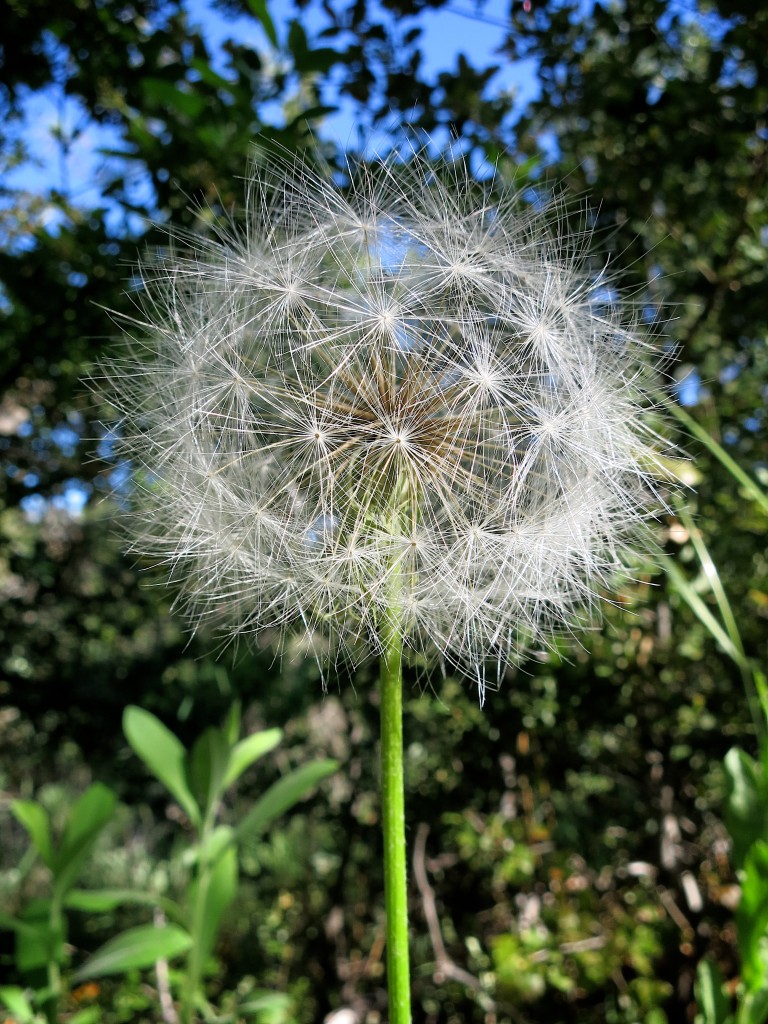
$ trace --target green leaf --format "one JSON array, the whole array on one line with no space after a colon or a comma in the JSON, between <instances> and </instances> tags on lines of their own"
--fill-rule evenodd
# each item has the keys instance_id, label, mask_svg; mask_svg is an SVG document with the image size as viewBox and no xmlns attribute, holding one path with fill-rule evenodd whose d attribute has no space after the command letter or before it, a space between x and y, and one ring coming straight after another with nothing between
<instances>
[{"instance_id":1,"label":"green leaf","mask_svg":"<svg viewBox=\"0 0 768 1024\"><path fill-rule=\"evenodd\" d=\"M743 1000L740 1008L739 1019L739 1024L764 1024L768 1019L768 988L762 988L759 991L747 994Z\"/></svg>"},{"instance_id":2,"label":"green leaf","mask_svg":"<svg viewBox=\"0 0 768 1024\"><path fill-rule=\"evenodd\" d=\"M239 1014L246 1016L255 1016L263 1024L287 1024L290 1019L289 1015L292 1007L292 1000L286 994L266 991L259 993L254 993L254 997L239 1005L238 1010Z\"/></svg>"},{"instance_id":3,"label":"green leaf","mask_svg":"<svg viewBox=\"0 0 768 1024\"><path fill-rule=\"evenodd\" d=\"M181 924L185 924L185 917L182 908L172 900L162 896L125 889L80 890L76 889L68 892L62 902L67 909L91 913L107 913L127 905L140 905L160 908L173 920Z\"/></svg>"},{"instance_id":4,"label":"green leaf","mask_svg":"<svg viewBox=\"0 0 768 1024\"><path fill-rule=\"evenodd\" d=\"M24 990L17 986L0 986L0 1004L5 1006L15 1017L19 1024L27 1024L34 1020L34 1010Z\"/></svg>"},{"instance_id":5,"label":"green leaf","mask_svg":"<svg viewBox=\"0 0 768 1024\"><path fill-rule=\"evenodd\" d=\"M103 1017L101 1008L97 1006L89 1006L78 1011L68 1019L67 1024L102 1024Z\"/></svg>"},{"instance_id":6,"label":"green leaf","mask_svg":"<svg viewBox=\"0 0 768 1024\"><path fill-rule=\"evenodd\" d=\"M274 23L270 15L267 7L266 0L247 0L249 7L254 15L261 24L264 29L267 36L274 47L278 47L278 39Z\"/></svg>"},{"instance_id":7,"label":"green leaf","mask_svg":"<svg viewBox=\"0 0 768 1024\"><path fill-rule=\"evenodd\" d=\"M684 502L679 498L674 500L678 513L693 546L710 590L716 601L722 622L733 645L744 662L743 670L747 671L748 660L746 656L738 624L716 565L708 548L701 531Z\"/></svg>"},{"instance_id":8,"label":"green leaf","mask_svg":"<svg viewBox=\"0 0 768 1024\"><path fill-rule=\"evenodd\" d=\"M167 110L177 113L192 121L198 118L206 106L206 99L198 93L187 89L181 89L172 83L158 78L149 77L141 79L141 86L145 99Z\"/></svg>"},{"instance_id":9,"label":"green leaf","mask_svg":"<svg viewBox=\"0 0 768 1024\"><path fill-rule=\"evenodd\" d=\"M239 740L242 721L241 716L241 706L239 700L235 700L232 704L224 726L223 731L228 743L230 749L234 748Z\"/></svg>"},{"instance_id":10,"label":"green leaf","mask_svg":"<svg viewBox=\"0 0 768 1024\"><path fill-rule=\"evenodd\" d=\"M34 801L13 800L10 806L11 812L20 824L26 829L37 852L45 864L51 869L53 862L53 852L49 816L47 812L41 805Z\"/></svg>"},{"instance_id":11,"label":"green leaf","mask_svg":"<svg viewBox=\"0 0 768 1024\"><path fill-rule=\"evenodd\" d=\"M245 816L236 829L237 840L249 839L261 832L271 821L296 803L317 783L338 769L338 763L333 760L322 760L299 767L277 782L262 796Z\"/></svg>"},{"instance_id":12,"label":"green leaf","mask_svg":"<svg viewBox=\"0 0 768 1024\"><path fill-rule=\"evenodd\" d=\"M24 973L44 968L51 962L61 963L65 960L64 931L65 921L60 918L55 927L51 928L51 901L47 899L30 900L21 912L20 917L30 927L16 930L15 964L18 970Z\"/></svg>"},{"instance_id":13,"label":"green leaf","mask_svg":"<svg viewBox=\"0 0 768 1024\"><path fill-rule=\"evenodd\" d=\"M698 1024L727 1024L730 1017L730 1001L723 991L724 978L717 964L707 960L703 960L698 963L695 991L699 1012L696 1019Z\"/></svg>"},{"instance_id":14,"label":"green leaf","mask_svg":"<svg viewBox=\"0 0 768 1024\"><path fill-rule=\"evenodd\" d=\"M204 815L208 815L219 799L225 788L223 782L229 759L230 749L227 734L227 726L221 728L209 727L198 737L187 759L187 775L191 790Z\"/></svg>"},{"instance_id":15,"label":"green leaf","mask_svg":"<svg viewBox=\"0 0 768 1024\"><path fill-rule=\"evenodd\" d=\"M707 430L703 427L676 402L668 401L664 403L666 409L685 425L721 463L741 486L745 494L761 508L764 513L768 514L768 494L732 457L711 435Z\"/></svg>"},{"instance_id":16,"label":"green leaf","mask_svg":"<svg viewBox=\"0 0 768 1024\"><path fill-rule=\"evenodd\" d=\"M291 53L296 71L300 72L303 71L303 64L307 57L309 50L307 36L305 31L301 23L298 19L294 19L290 22L288 36L288 47Z\"/></svg>"},{"instance_id":17,"label":"green leaf","mask_svg":"<svg viewBox=\"0 0 768 1024\"><path fill-rule=\"evenodd\" d=\"M141 758L149 769L177 800L196 827L201 825L201 813L189 789L185 771L186 751L177 737L149 712L135 706L129 706L123 715L123 731L134 752Z\"/></svg>"},{"instance_id":18,"label":"green leaf","mask_svg":"<svg viewBox=\"0 0 768 1024\"><path fill-rule=\"evenodd\" d=\"M315 47L300 50L296 67L304 74L318 73L327 74L335 64L345 61L343 55L330 47ZM305 116L310 119L309 111Z\"/></svg>"},{"instance_id":19,"label":"green leaf","mask_svg":"<svg viewBox=\"0 0 768 1024\"><path fill-rule=\"evenodd\" d=\"M756 994L764 987L768 970L768 842L758 841L752 845L745 859L742 883L742 895L736 914L739 949L742 961L742 981L746 993Z\"/></svg>"},{"instance_id":20,"label":"green leaf","mask_svg":"<svg viewBox=\"0 0 768 1024\"><path fill-rule=\"evenodd\" d=\"M325 105L317 105L300 110L290 121L286 123L286 130L290 130L299 127L305 123L320 119L330 115L336 112L339 108Z\"/></svg>"},{"instance_id":21,"label":"green leaf","mask_svg":"<svg viewBox=\"0 0 768 1024\"><path fill-rule=\"evenodd\" d=\"M725 813L725 822L732 839L734 864L738 868L742 868L749 849L756 840L768 838L768 787L761 769L752 758L739 748L735 747L729 750L724 760L727 789Z\"/></svg>"},{"instance_id":22,"label":"green leaf","mask_svg":"<svg viewBox=\"0 0 768 1024\"><path fill-rule=\"evenodd\" d=\"M228 80L221 75L214 71L208 63L199 57L195 57L190 62L190 68L198 72L202 81L213 88L221 90L231 94L237 90L237 84Z\"/></svg>"},{"instance_id":23,"label":"green leaf","mask_svg":"<svg viewBox=\"0 0 768 1024\"><path fill-rule=\"evenodd\" d=\"M662 565L671 583L692 611L699 619L723 650L734 662L741 669L746 672L750 671L750 664L743 652L735 645L725 629L713 614L674 560L670 559L663 560Z\"/></svg>"},{"instance_id":24,"label":"green leaf","mask_svg":"<svg viewBox=\"0 0 768 1024\"><path fill-rule=\"evenodd\" d=\"M198 849L198 858L203 864L214 865L227 849L235 846L235 835L233 829L226 825L220 825L215 828L200 845Z\"/></svg>"},{"instance_id":25,"label":"green leaf","mask_svg":"<svg viewBox=\"0 0 768 1024\"><path fill-rule=\"evenodd\" d=\"M38 926L12 916L0 911L0 929L12 931L18 934L26 933L31 936L36 936L39 932Z\"/></svg>"},{"instance_id":26,"label":"green leaf","mask_svg":"<svg viewBox=\"0 0 768 1024\"><path fill-rule=\"evenodd\" d=\"M54 858L53 869L55 880L55 890L60 895L74 884L98 836L113 815L117 800L113 791L99 783L95 783L76 801L71 810L60 847Z\"/></svg>"},{"instance_id":27,"label":"green leaf","mask_svg":"<svg viewBox=\"0 0 768 1024\"><path fill-rule=\"evenodd\" d=\"M764 1024L768 1019L768 989L764 988L758 991L747 993L740 1001L738 1011L737 1024Z\"/></svg>"},{"instance_id":28,"label":"green leaf","mask_svg":"<svg viewBox=\"0 0 768 1024\"><path fill-rule=\"evenodd\" d=\"M107 942L72 976L72 981L76 983L107 975L123 973L128 970L151 967L159 960L171 960L188 951L192 945L192 938L186 931L175 925L167 925L160 927L145 925L128 930Z\"/></svg>"},{"instance_id":29,"label":"green leaf","mask_svg":"<svg viewBox=\"0 0 768 1024\"><path fill-rule=\"evenodd\" d=\"M223 914L235 899L238 885L238 866L237 849L231 845L218 859L211 870L208 887L204 898L203 925L199 937L201 960L206 960L212 953ZM197 897L198 884L196 883L192 888L190 896L192 905Z\"/></svg>"},{"instance_id":30,"label":"green leaf","mask_svg":"<svg viewBox=\"0 0 768 1024\"><path fill-rule=\"evenodd\" d=\"M107 787L97 782L90 786L75 803L71 808L61 844L62 854L79 849L85 841L89 840L103 828L113 814L117 801L115 793Z\"/></svg>"},{"instance_id":31,"label":"green leaf","mask_svg":"<svg viewBox=\"0 0 768 1024\"><path fill-rule=\"evenodd\" d=\"M263 732L252 734L235 745L230 754L228 767L224 779L223 786L224 790L231 785L255 762L278 745L282 738L282 731L278 729L272 729Z\"/></svg>"},{"instance_id":32,"label":"green leaf","mask_svg":"<svg viewBox=\"0 0 768 1024\"><path fill-rule=\"evenodd\" d=\"M157 145L157 141L154 135L149 129L145 119L140 115L134 115L128 114L128 136L136 142L137 150L151 152Z\"/></svg>"}]
</instances>

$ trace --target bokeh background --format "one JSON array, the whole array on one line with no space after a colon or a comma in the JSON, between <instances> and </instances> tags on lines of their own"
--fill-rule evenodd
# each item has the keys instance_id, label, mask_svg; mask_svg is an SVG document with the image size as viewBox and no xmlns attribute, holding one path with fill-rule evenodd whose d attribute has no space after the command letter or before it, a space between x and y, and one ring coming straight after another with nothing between
<instances>
[{"instance_id":1,"label":"bokeh background","mask_svg":"<svg viewBox=\"0 0 768 1024\"><path fill-rule=\"evenodd\" d=\"M242 206L246 160L255 139L337 167L405 143L463 157L481 178L494 171L535 191L551 180L590 198L596 243L673 356L670 397L760 485L768 486L768 188L768 9L757 0L473 3L463 0L3 0L0 34L0 764L0 903L16 906L24 836L7 811L11 798L39 796L56 816L95 778L116 788L125 806L92 860L90 883L172 891L177 812L128 750L119 725L125 705L139 703L189 741L240 697L250 729L280 725L287 737L276 758L253 771L232 802L232 815L288 768L323 755L340 759L342 770L247 853L240 896L225 925L211 992L232 990L247 976L292 996L292 1022L312 1024L345 1007L360 1024L386 1020L376 755L377 707L373 668L330 673L326 694L313 662L274 659L269 650L225 649L209 634L189 637L157 575L123 556L111 513L131 500L131 467L112 458L113 418L81 384L120 333L107 310L132 311L137 256L164 241L163 225L197 228ZM570 1024L692 1023L696 964L706 955L736 980L733 915L737 892L722 815L724 753L735 743L754 751L755 730L746 659L767 661L768 603L767 517L689 423L676 432L698 481L686 511L666 517L659 536L677 572L640 567L635 581L610 596L604 627L512 670L480 710L475 693L457 679L407 680L406 741L415 1023ZM151 999L139 977L101 985L103 1021L154 1021ZM72 917L70 939L75 959L139 914ZM0 972L12 973L12 935L0 931ZM720 585L734 615L724 625Z\"/></svg>"}]
</instances>

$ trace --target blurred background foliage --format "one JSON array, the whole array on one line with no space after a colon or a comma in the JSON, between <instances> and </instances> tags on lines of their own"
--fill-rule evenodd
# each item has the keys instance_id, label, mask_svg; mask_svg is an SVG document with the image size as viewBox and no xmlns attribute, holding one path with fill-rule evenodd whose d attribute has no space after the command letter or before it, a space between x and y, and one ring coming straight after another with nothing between
<instances>
[{"instance_id":1,"label":"blurred background foliage","mask_svg":"<svg viewBox=\"0 0 768 1024\"><path fill-rule=\"evenodd\" d=\"M170 611L171 596L121 554L110 511L130 499L129 470L110 459L110 409L95 408L81 381L115 342L109 310L131 313L136 254L163 241L162 225L195 226L241 205L245 162L255 138L343 169L345 155L324 133L325 119L341 104L358 126L346 147L360 157L374 133L381 149L408 139L463 155L480 172L517 173L534 188L564 179L568 192L592 196L596 244L637 300L638 318L660 327L677 385L672 396L752 477L768 484L768 209L768 9L756 0L516 1L494 24L499 37L493 66L475 66L460 51L452 66L428 71L423 49L422 20L450 9L443 0L221 0L217 14L237 27L216 54L198 14L176 0L4 0L0 68L0 697L2 900L13 903L23 836L6 811L10 799L39 793L55 813L95 777L112 786L129 807L97 852L92 871L94 885L173 887L167 870L175 809L147 784L121 736L120 716L128 703L149 708L188 741L240 696L253 727L281 726L291 741L273 773L314 757L335 756L344 766L324 792L248 852L241 898L228 921L212 988L233 989L248 976L293 995L294 1021L309 1024L344 1006L368 1024L385 1019L376 753L376 695L371 668L330 677L326 696L314 664L243 650L218 652L215 637L189 637ZM512 669L481 711L474 693L448 677L423 689L411 679L406 735L416 1022L682 1023L694 1021L693 980L699 960L713 958L732 983L739 973L732 922L737 893L722 816L724 752L736 742L754 752L755 736L743 674L666 576L640 573L607 608L605 625L571 647ZM767 518L710 450L683 428L678 438L699 471L693 521L669 516L661 538L691 591L717 616L715 579L728 595L746 658L765 663L768 610ZM101 1002L104 1021L153 1021L152 998L139 982L105 983L77 996ZM53 125L48 183L35 186L29 110L42 95L78 113ZM85 133L95 133L103 161L86 191L70 187L68 163ZM525 104L494 84L497 69L524 59L533 70L536 98ZM71 926L75 958L97 947L114 922L88 920ZM10 935L0 932L0 971L11 974ZM481 0L468 15L488 16Z\"/></svg>"}]
</instances>

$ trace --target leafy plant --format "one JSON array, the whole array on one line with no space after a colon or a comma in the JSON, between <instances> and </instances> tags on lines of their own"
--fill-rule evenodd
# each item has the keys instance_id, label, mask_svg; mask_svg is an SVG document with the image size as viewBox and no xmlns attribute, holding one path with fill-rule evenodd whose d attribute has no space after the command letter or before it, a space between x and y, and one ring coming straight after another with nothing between
<instances>
[{"instance_id":1,"label":"leafy plant","mask_svg":"<svg viewBox=\"0 0 768 1024\"><path fill-rule=\"evenodd\" d=\"M159 927L145 925L133 928L109 940L72 976L75 983L154 964L158 961L185 958L179 976L183 1021L192 1022L200 1011L207 1020L214 1014L205 997L204 982L206 966L212 954L224 913L236 897L239 878L238 847L254 839L278 816L290 808L316 784L338 768L334 760L321 760L296 768L270 787L235 826L220 821L224 795L251 765L275 748L283 736L278 728L239 738L241 723L239 706L235 704L222 727L208 727L189 750L153 714L135 706L125 710L123 721L124 734L134 751L180 805L194 833L194 842L181 853L182 862L193 867L182 901L143 896L124 890L83 891L74 896L79 908L104 912L130 901L154 902L170 922ZM275 1013L284 1009L285 999L276 993L252 993L237 1012L257 1018L277 1019Z\"/></svg>"},{"instance_id":2,"label":"leafy plant","mask_svg":"<svg viewBox=\"0 0 768 1024\"><path fill-rule=\"evenodd\" d=\"M697 994L700 1012L696 1024L764 1024L768 1017L768 743L764 739L760 745L759 757L756 761L738 747L732 748L726 756L724 764L728 787L725 821L732 839L732 857L741 885L741 898L736 913L736 925L741 967L738 1008L734 1016L731 1010L731 1000L723 993L724 979L717 965L708 961L699 963L697 982Z\"/></svg>"},{"instance_id":3,"label":"leafy plant","mask_svg":"<svg viewBox=\"0 0 768 1024\"><path fill-rule=\"evenodd\" d=\"M699 1007L696 1024L764 1024L768 1019L768 729L768 685L763 671L746 653L737 622L713 559L700 532L687 509L681 506L678 511L693 546L705 585L714 599L719 615L719 620L702 598L699 588L688 580L678 566L670 561L666 568L673 585L720 646L739 668L750 703L758 737L758 756L755 760L739 747L733 747L727 753L723 763L727 785L725 820L732 842L732 861L741 885L741 898L736 914L737 941L741 964L738 1007L734 1016L730 998L724 993L724 980L718 965L704 960L698 966L696 990ZM768 510L768 495L693 418L679 409L676 414L714 456L726 467L747 497L763 512Z\"/></svg>"},{"instance_id":4,"label":"leafy plant","mask_svg":"<svg viewBox=\"0 0 768 1024\"><path fill-rule=\"evenodd\" d=\"M270 787L235 826L221 822L224 795L257 760L275 748L283 736L278 728L240 738L240 707L234 704L223 726L207 728L189 751L152 713L130 706L124 713L124 733L133 749L181 807L194 833L193 843L184 846L178 858L193 869L181 901L128 889L80 889L74 888L99 835L111 818L116 805L115 793L97 782L73 805L59 843L54 841L50 815L43 805L33 800L15 801L10 810L30 835L33 854L41 859L51 874L51 896L31 900L16 917L0 911L0 925L16 934L15 967L28 984L0 986L0 1001L21 1024L58 1021L61 1001L69 987L109 975L121 975L166 961L182 960L175 976L181 999L183 1021L192 1022L200 1011L205 1019L233 1020L245 1017L274 1024L285 1021L290 1001L283 994L249 988L224 1017L212 1010L205 997L204 978L225 911L235 899L239 878L238 849L255 838L277 817L306 795L310 788L337 768L335 760L321 760L296 768ZM160 923L139 925L113 936L77 970L64 972L68 965L65 910L102 914L131 903L147 905L159 912ZM76 1024L99 1020L97 1007L79 1009L69 1019Z\"/></svg>"},{"instance_id":5,"label":"leafy plant","mask_svg":"<svg viewBox=\"0 0 768 1024\"><path fill-rule=\"evenodd\" d=\"M62 969L68 961L65 911L69 906L74 887L100 834L112 817L117 802L114 792L99 783L94 783L72 806L59 842L54 839L51 816L42 804L33 800L16 800L11 805L11 812L28 833L34 853L50 872L50 895L29 901L16 916L0 912L0 927L13 930L15 934L15 967L22 976L28 978L33 990L32 997L19 986L0 986L0 1000L22 1023L36 1019L36 1011L41 1011L44 1019L56 1022L60 1000L63 993Z\"/></svg>"}]
</instances>

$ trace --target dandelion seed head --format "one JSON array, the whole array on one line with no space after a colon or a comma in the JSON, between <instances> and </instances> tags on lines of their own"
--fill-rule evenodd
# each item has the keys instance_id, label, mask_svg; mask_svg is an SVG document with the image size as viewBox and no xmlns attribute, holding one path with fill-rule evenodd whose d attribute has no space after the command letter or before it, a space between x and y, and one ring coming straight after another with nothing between
<instances>
[{"instance_id":1,"label":"dandelion seed head","mask_svg":"<svg viewBox=\"0 0 768 1024\"><path fill-rule=\"evenodd\" d=\"M591 621L605 587L647 541L646 523L664 507L648 467L665 443L654 431L650 414L659 385L653 344L635 330L631 315L588 263L584 237L557 237L563 210L533 208L509 188L482 191L459 165L445 165L442 178L417 157L407 166L386 161L363 172L345 193L301 164L284 161L252 171L243 227L214 239L186 239L187 250L144 267L145 332L132 356L110 370L112 396L128 422L121 450L147 472L133 525L134 549L164 562L194 620L210 619L229 635L299 632L352 661L380 650L380 622L392 613L393 583L397 584L398 628L410 656L451 664L482 682L488 660L502 664Z\"/></svg>"}]
</instances>

